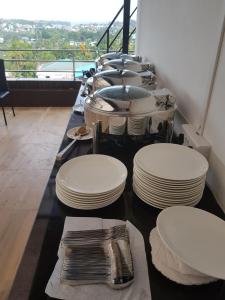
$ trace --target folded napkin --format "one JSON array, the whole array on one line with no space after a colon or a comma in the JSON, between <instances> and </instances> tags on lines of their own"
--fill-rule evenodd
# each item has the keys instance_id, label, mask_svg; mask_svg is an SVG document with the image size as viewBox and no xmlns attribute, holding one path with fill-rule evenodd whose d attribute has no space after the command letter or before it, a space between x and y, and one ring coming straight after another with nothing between
<instances>
[{"instance_id":1,"label":"folded napkin","mask_svg":"<svg viewBox=\"0 0 225 300\"><path fill-rule=\"evenodd\" d=\"M80 300L97 300L101 299L116 300L147 300L151 299L147 263L144 242L142 234L127 220L126 225L129 232L131 252L133 257L134 273L135 278L133 283L129 287L119 290L114 290L105 284L87 285L71 286L62 284L60 281L60 275L62 264L63 250L62 244L60 244L58 254L59 259L50 278L45 291L48 296L60 299L71 300L79 299ZM67 217L65 221L62 238L65 235L66 231L75 230L105 229L114 226L124 224L124 222L119 220L94 218L85 218Z\"/></svg>"}]
</instances>

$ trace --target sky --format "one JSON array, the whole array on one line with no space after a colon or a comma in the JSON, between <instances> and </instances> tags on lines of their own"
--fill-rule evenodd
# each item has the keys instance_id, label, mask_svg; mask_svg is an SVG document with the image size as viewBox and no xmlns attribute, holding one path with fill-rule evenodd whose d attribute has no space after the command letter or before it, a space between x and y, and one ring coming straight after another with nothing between
<instances>
[{"instance_id":1,"label":"sky","mask_svg":"<svg viewBox=\"0 0 225 300\"><path fill-rule=\"evenodd\" d=\"M122 5L124 0L65 0L61 1L57 0L4 0L1 3L0 14L0 18L13 19L42 20L56 20L69 21L74 23L91 22L109 22L114 16ZM137 5L137 0L131 0L131 7L133 8Z\"/></svg>"}]
</instances>

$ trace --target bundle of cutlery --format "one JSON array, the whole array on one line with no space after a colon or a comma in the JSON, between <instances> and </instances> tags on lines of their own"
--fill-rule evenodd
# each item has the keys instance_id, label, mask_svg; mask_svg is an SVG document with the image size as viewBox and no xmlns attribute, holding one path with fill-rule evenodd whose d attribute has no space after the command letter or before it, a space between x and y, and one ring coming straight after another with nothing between
<instances>
[{"instance_id":1,"label":"bundle of cutlery","mask_svg":"<svg viewBox=\"0 0 225 300\"><path fill-rule=\"evenodd\" d=\"M61 283L72 285L89 284L104 283L115 289L120 289L129 285L133 282L134 276L133 263L130 248L129 235L125 224L105 229L96 230L74 231L67 231L62 241L62 244L65 249L61 275Z\"/></svg>"}]
</instances>

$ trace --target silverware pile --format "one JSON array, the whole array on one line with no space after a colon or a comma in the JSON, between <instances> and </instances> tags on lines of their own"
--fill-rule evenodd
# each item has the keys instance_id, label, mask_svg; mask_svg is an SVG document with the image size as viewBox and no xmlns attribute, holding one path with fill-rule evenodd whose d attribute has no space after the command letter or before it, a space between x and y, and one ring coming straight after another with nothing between
<instances>
[{"instance_id":1,"label":"silverware pile","mask_svg":"<svg viewBox=\"0 0 225 300\"><path fill-rule=\"evenodd\" d=\"M120 225L105 229L96 230L74 231L68 231L62 241L65 251L61 275L61 281L65 284L73 285L86 284L106 283L115 289L123 288L132 283L134 276L133 263L130 248L129 236L125 225Z\"/></svg>"}]
</instances>

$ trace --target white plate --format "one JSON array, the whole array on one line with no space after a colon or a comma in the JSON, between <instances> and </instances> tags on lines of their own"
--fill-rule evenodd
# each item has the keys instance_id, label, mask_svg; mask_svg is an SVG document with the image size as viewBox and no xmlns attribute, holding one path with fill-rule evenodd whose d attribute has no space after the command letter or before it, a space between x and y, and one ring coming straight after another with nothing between
<instances>
[{"instance_id":1,"label":"white plate","mask_svg":"<svg viewBox=\"0 0 225 300\"><path fill-rule=\"evenodd\" d=\"M159 236L156 227L151 231L149 240L151 247L152 261L155 266L163 275L176 282L182 284L189 285L193 285L206 284L217 280L216 278L205 275L191 268L178 259L179 258L175 255L164 245Z\"/></svg>"},{"instance_id":2,"label":"white plate","mask_svg":"<svg viewBox=\"0 0 225 300\"><path fill-rule=\"evenodd\" d=\"M126 118L124 117L110 117L109 121L110 125L111 126L116 128L119 127L125 127L126 123Z\"/></svg>"},{"instance_id":3,"label":"white plate","mask_svg":"<svg viewBox=\"0 0 225 300\"><path fill-rule=\"evenodd\" d=\"M144 170L148 173L152 175L163 179L170 180L175 180L179 181L196 179L206 174L208 167L208 163L206 159L203 155L196 151L185 146L181 145L162 143L154 144L144 147L137 152L134 159L137 164Z\"/></svg>"},{"instance_id":4,"label":"white plate","mask_svg":"<svg viewBox=\"0 0 225 300\"><path fill-rule=\"evenodd\" d=\"M195 184L201 181L206 178L206 174L197 178L189 180L171 180L158 177L155 176L146 172L146 171L141 169L140 167L136 165L135 160L134 163L134 168L135 172L137 172L142 176L159 184L174 186L183 186Z\"/></svg>"},{"instance_id":5,"label":"white plate","mask_svg":"<svg viewBox=\"0 0 225 300\"><path fill-rule=\"evenodd\" d=\"M102 203L106 203L112 200L113 199L118 199L118 198L123 192L123 190L122 190L111 196L106 198L100 199L84 199L72 196L69 196L65 194L59 189L57 187L56 192L56 193L60 195L63 199L67 200L72 203L79 204L83 206L94 206L98 205Z\"/></svg>"},{"instance_id":6,"label":"white plate","mask_svg":"<svg viewBox=\"0 0 225 300\"><path fill-rule=\"evenodd\" d=\"M177 197L175 197L168 195L158 195L157 193L153 193L152 191L145 190L147 189L143 188L144 187L137 182L135 181L132 183L135 184L138 189L139 189L148 196L156 198L160 200L162 199L162 200L164 199L168 201L172 201L176 200L181 201L188 201L193 200L197 197L202 195L203 193L203 189L198 191L196 194L192 195L187 195L185 196L181 195L180 198L178 194Z\"/></svg>"},{"instance_id":7,"label":"white plate","mask_svg":"<svg viewBox=\"0 0 225 300\"><path fill-rule=\"evenodd\" d=\"M179 205L183 206L184 205L193 206L197 205L197 204L200 200L200 199L193 202L185 203L175 203L177 204L171 203L165 203L161 201L154 200L149 197L147 197L138 190L136 189L134 185L133 186L134 193L139 197L140 201L141 200L147 204L154 207L161 209L164 209L170 207L170 206Z\"/></svg>"},{"instance_id":8,"label":"white plate","mask_svg":"<svg viewBox=\"0 0 225 300\"><path fill-rule=\"evenodd\" d=\"M136 172L140 174L140 176L141 176L158 184L168 185L173 186L184 186L197 184L206 178L206 175L193 179L189 180L170 180L157 177L146 172L139 167L134 163L134 172Z\"/></svg>"},{"instance_id":9,"label":"white plate","mask_svg":"<svg viewBox=\"0 0 225 300\"><path fill-rule=\"evenodd\" d=\"M175 206L166 209L159 214L157 220L157 229L161 239L164 243L173 253L179 257L179 259L194 269L206 275L222 279L225 279L225 222L221 219L212 214L200 209L183 206Z\"/></svg>"},{"instance_id":10,"label":"white plate","mask_svg":"<svg viewBox=\"0 0 225 300\"><path fill-rule=\"evenodd\" d=\"M159 196L159 197L154 194L147 193L144 191L134 183L133 186L134 187L136 192L138 192L141 197L142 197L141 199L145 198L146 201L158 203L158 204L167 206L180 205L195 205L200 201L202 197L202 193L198 193L200 194L194 196L194 197L175 199L172 197L167 197Z\"/></svg>"},{"instance_id":11,"label":"white plate","mask_svg":"<svg viewBox=\"0 0 225 300\"><path fill-rule=\"evenodd\" d=\"M175 202L176 200L178 201L186 199L189 199L198 195L202 194L204 190L204 186L200 189L193 192L194 193L189 192L185 193L165 193L158 190L151 189L150 187L146 188L143 184L134 179L133 181L133 185L134 184L143 191L143 192L147 194L145 195L156 196L163 199L173 199Z\"/></svg>"},{"instance_id":12,"label":"white plate","mask_svg":"<svg viewBox=\"0 0 225 300\"><path fill-rule=\"evenodd\" d=\"M87 126L86 127L88 131L88 134L84 135L79 137L74 134L78 131L77 130L82 126L79 126L72 128L67 131L67 137L71 139L81 140L85 140L92 139L93 137L93 132L92 128L91 128Z\"/></svg>"},{"instance_id":13,"label":"white plate","mask_svg":"<svg viewBox=\"0 0 225 300\"><path fill-rule=\"evenodd\" d=\"M159 209L163 209L167 207L168 207L168 205L164 205L154 202L149 201L149 198L147 201L145 197L142 197L141 193L140 195L139 193L135 188L133 185L133 189L135 193L139 198L140 199L147 204L151 206L155 207Z\"/></svg>"},{"instance_id":14,"label":"white plate","mask_svg":"<svg viewBox=\"0 0 225 300\"><path fill-rule=\"evenodd\" d=\"M142 180L140 180L134 173L133 178L133 182L135 183L148 193L152 193L157 195L166 196L172 196L181 198L182 197L186 197L193 196L203 191L205 185L203 184L200 185L195 188L191 188L184 190L173 190L172 192L168 190L162 190L159 188L152 185L151 183L147 184Z\"/></svg>"},{"instance_id":15,"label":"white plate","mask_svg":"<svg viewBox=\"0 0 225 300\"><path fill-rule=\"evenodd\" d=\"M64 204L72 208L80 209L85 210L89 210L102 208L112 204L113 203L122 195L117 195L117 197L111 198L107 201L97 204L86 205L84 204L79 203L72 201L69 200L64 198L57 190L56 192L57 196L60 201Z\"/></svg>"},{"instance_id":16,"label":"white plate","mask_svg":"<svg viewBox=\"0 0 225 300\"><path fill-rule=\"evenodd\" d=\"M124 182L120 185L114 189L113 190L102 193L82 193L74 192L74 191L69 189L65 186L60 183L60 182L56 180L56 186L58 187L66 193L71 194L69 195L74 195L78 197L92 198L92 197L96 198L99 197L103 197L110 196L110 195L115 193L121 189L123 189L126 183L127 182Z\"/></svg>"},{"instance_id":17,"label":"white plate","mask_svg":"<svg viewBox=\"0 0 225 300\"><path fill-rule=\"evenodd\" d=\"M61 194L65 195L65 197L68 197L72 199L76 199L84 201L100 201L105 200L111 197L112 197L117 194L124 190L125 184L121 186L120 187L120 188L109 194L105 194L101 196L95 196L91 195L91 196L85 194L81 196L79 193L79 195L74 193L70 193L66 191L58 185L56 187L57 190L60 191Z\"/></svg>"},{"instance_id":18,"label":"white plate","mask_svg":"<svg viewBox=\"0 0 225 300\"><path fill-rule=\"evenodd\" d=\"M75 192L82 193L94 194L99 193L109 192L113 190L122 184L126 180L127 174L127 170L124 164L120 161L110 156L103 155L97 154L90 154L77 157L66 162L60 169L57 175L57 180L61 186L64 186L71 190Z\"/></svg>"}]
</instances>

